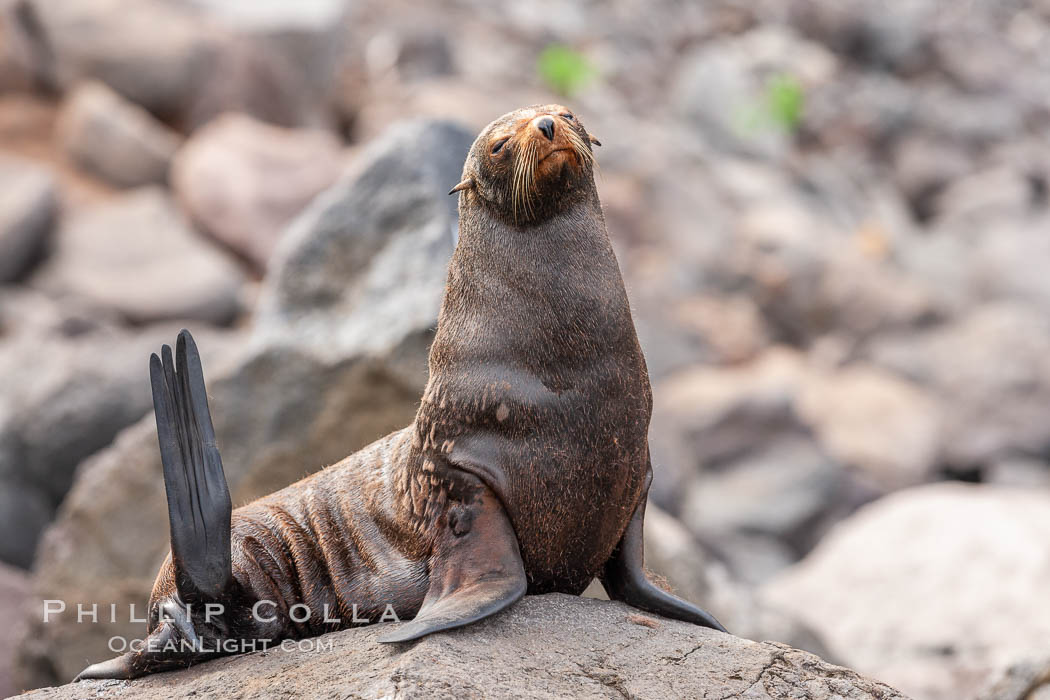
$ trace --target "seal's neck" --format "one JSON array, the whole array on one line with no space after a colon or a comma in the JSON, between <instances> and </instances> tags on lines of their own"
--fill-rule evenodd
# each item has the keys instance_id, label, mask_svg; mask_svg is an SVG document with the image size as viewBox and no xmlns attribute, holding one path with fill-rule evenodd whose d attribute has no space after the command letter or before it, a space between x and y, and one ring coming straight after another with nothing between
<instances>
[{"instance_id":1,"label":"seal's neck","mask_svg":"<svg viewBox=\"0 0 1050 700\"><path fill-rule=\"evenodd\" d=\"M562 363L591 352L639 354L638 345L620 271L607 234L597 195L593 193L550 218L528 226L515 226L493 216L475 202L461 202L459 241L451 263L434 349L466 359L487 361L486 352L535 368L545 363Z\"/></svg>"}]
</instances>

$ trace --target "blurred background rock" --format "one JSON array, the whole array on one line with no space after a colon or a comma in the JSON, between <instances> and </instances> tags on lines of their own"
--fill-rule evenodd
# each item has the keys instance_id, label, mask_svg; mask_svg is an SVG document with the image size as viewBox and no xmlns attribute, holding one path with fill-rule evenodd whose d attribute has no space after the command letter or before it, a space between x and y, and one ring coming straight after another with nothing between
<instances>
[{"instance_id":1,"label":"blurred background rock","mask_svg":"<svg viewBox=\"0 0 1050 700\"><path fill-rule=\"evenodd\" d=\"M787 641L877 677L919 698L1028 698L1046 678L1050 609L1050 6L1045 0L908 0L888 7L856 0L530 2L339 0L0 0L0 562L0 692L65 682L90 660L106 657L109 636L140 633L139 624L77 624L75 612L42 624L42 599L142 607L167 544L164 502L146 372L147 355L183 326L193 329L204 353L218 434L235 502L270 492L410 421L426 376L426 356L456 229L455 198L446 197L475 133L492 118L526 103L562 101L603 141L598 183L652 375L656 405L651 435L656 474L647 542L650 566L744 637Z\"/></svg>"}]
</instances>

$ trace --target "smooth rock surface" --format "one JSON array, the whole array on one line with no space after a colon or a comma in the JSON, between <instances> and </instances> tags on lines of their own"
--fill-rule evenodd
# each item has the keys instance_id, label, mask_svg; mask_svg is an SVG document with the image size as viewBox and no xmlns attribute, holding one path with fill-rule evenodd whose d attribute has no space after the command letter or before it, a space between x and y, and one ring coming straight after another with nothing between
<instances>
[{"instance_id":1,"label":"smooth rock surface","mask_svg":"<svg viewBox=\"0 0 1050 700\"><path fill-rule=\"evenodd\" d=\"M555 594L525 598L504 613L466 628L430 636L416 643L392 646L375 643L382 625L329 634L316 641L333 644L332 650L278 650L210 662L187 670L161 674L133 682L95 681L29 693L25 698L184 698L234 694L245 699L302 696L341 698L351 697L548 698L553 697L608 698L729 697L764 698L806 697L815 700L837 698L891 700L905 697L888 686L782 644L753 642L685 623L652 616L622 604Z\"/></svg>"},{"instance_id":2,"label":"smooth rock surface","mask_svg":"<svg viewBox=\"0 0 1050 700\"><path fill-rule=\"evenodd\" d=\"M34 281L40 288L78 298L88 303L116 312L135 323L171 319L195 319L221 324L230 322L239 311L244 274L229 256L192 230L166 193L158 188L147 187L136 190L86 211L64 223L55 236L54 250Z\"/></svg>"},{"instance_id":3,"label":"smooth rock surface","mask_svg":"<svg viewBox=\"0 0 1050 700\"><path fill-rule=\"evenodd\" d=\"M177 198L201 228L263 270L287 223L319 193L335 181L341 169L341 143L333 135L320 131L286 129L262 123L245 115L229 113L222 116L195 132L175 160L172 172L172 185Z\"/></svg>"},{"instance_id":4,"label":"smooth rock surface","mask_svg":"<svg viewBox=\"0 0 1050 700\"><path fill-rule=\"evenodd\" d=\"M1046 651L1046 640L1050 638L1050 613L1039 604L1050 587L1050 501L1049 493L999 487L942 483L896 492L866 507L834 528L808 557L761 588L762 598L769 604L797 616L815 629L841 661L893 684L916 697L931 700L971 698L999 667Z\"/></svg>"},{"instance_id":5,"label":"smooth rock surface","mask_svg":"<svg viewBox=\"0 0 1050 700\"><path fill-rule=\"evenodd\" d=\"M67 96L56 125L58 139L66 155L82 169L120 187L131 187L166 183L171 160L180 144L181 137L142 108L126 100L104 84L97 81L90 81L79 85Z\"/></svg>"},{"instance_id":6,"label":"smooth rock surface","mask_svg":"<svg viewBox=\"0 0 1050 700\"><path fill-rule=\"evenodd\" d=\"M475 134L453 122L420 120L395 125L356 157L349 173L316 199L289 227L277 251L263 289L256 318L256 337L262 341L292 337L324 356L340 356L351 350L382 350L409 328L423 331L406 369L421 386L431 330L435 325L447 274L446 264L454 248L458 222L456 198L448 196L449 189L459 181L464 159Z\"/></svg>"},{"instance_id":7,"label":"smooth rock surface","mask_svg":"<svg viewBox=\"0 0 1050 700\"><path fill-rule=\"evenodd\" d=\"M23 159L6 156L0 158L0 283L10 282L22 276L41 255L57 215L58 195L55 180L45 169Z\"/></svg>"}]
</instances>

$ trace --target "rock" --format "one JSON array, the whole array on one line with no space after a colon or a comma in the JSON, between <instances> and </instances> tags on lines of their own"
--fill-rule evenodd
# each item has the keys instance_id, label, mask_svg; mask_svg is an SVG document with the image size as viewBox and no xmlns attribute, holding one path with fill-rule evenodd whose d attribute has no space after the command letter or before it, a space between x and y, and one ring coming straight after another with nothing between
<instances>
[{"instance_id":1,"label":"rock","mask_svg":"<svg viewBox=\"0 0 1050 700\"><path fill-rule=\"evenodd\" d=\"M57 122L58 138L64 151L79 167L120 187L166 183L170 162L182 139L176 133L155 119L142 108L125 100L102 83L91 81L77 86L66 99Z\"/></svg>"},{"instance_id":2,"label":"rock","mask_svg":"<svg viewBox=\"0 0 1050 700\"><path fill-rule=\"evenodd\" d=\"M706 541L725 543L719 549L737 575L752 583L765 580L810 549L822 531L817 525L824 515L837 508L841 492L846 490L843 473L812 441L801 437L768 441L761 447L714 472L703 471L687 482L681 516L690 530ZM759 559L755 557L755 540L766 539L783 549L783 557Z\"/></svg>"},{"instance_id":3,"label":"rock","mask_svg":"<svg viewBox=\"0 0 1050 700\"><path fill-rule=\"evenodd\" d=\"M135 323L167 319L198 319L220 324L230 322L239 311L239 295L245 278L237 265L218 249L204 241L192 231L166 194L159 189L143 188L83 212L63 224L57 232L53 253L35 281L40 288L80 298L99 307L115 311Z\"/></svg>"},{"instance_id":4,"label":"rock","mask_svg":"<svg viewBox=\"0 0 1050 700\"><path fill-rule=\"evenodd\" d=\"M72 485L75 469L82 460L108 444L120 430L141 418L152 405L146 367L148 355L172 340L180 327L170 323L129 332L97 320L85 321L74 306L55 303L30 294L16 294L0 300L0 373L6 379L0 387L0 560L28 568L32 562L40 532L51 521L55 508ZM217 361L234 341L227 334L196 328L207 360Z\"/></svg>"},{"instance_id":5,"label":"rock","mask_svg":"<svg viewBox=\"0 0 1050 700\"><path fill-rule=\"evenodd\" d=\"M894 684L917 697L934 700L970 697L995 669L1020 659L1044 653L1050 630L1050 610L1038 604L1050 584L1050 494L997 487L944 483L900 491L873 503L838 525L807 558L761 588L765 602L795 615L814 628L844 662Z\"/></svg>"},{"instance_id":6,"label":"rock","mask_svg":"<svg viewBox=\"0 0 1050 700\"><path fill-rule=\"evenodd\" d=\"M23 572L0 564L0 618L6 621L5 633L0 636L0 694L6 697L14 695L19 691L13 676L13 665L17 641L21 633L21 625L20 618L28 602L29 586L27 577Z\"/></svg>"},{"instance_id":7,"label":"rock","mask_svg":"<svg viewBox=\"0 0 1050 700\"><path fill-rule=\"evenodd\" d=\"M341 145L335 137L320 131L292 130L267 125L244 115L231 113L222 116L196 132L177 156L172 171L172 186L179 201L201 227L227 246L264 269L286 224L305 207L314 196L334 182L341 169Z\"/></svg>"},{"instance_id":8,"label":"rock","mask_svg":"<svg viewBox=\"0 0 1050 700\"><path fill-rule=\"evenodd\" d=\"M73 0L59 4L28 0L38 18L40 35L27 38L48 61L34 68L51 84L66 90L82 80L93 78L105 83L127 99L165 120L177 120L196 84L208 70L208 59L220 44L220 37L208 29L182 5L158 0Z\"/></svg>"},{"instance_id":9,"label":"rock","mask_svg":"<svg viewBox=\"0 0 1050 700\"><path fill-rule=\"evenodd\" d=\"M191 0L191 5L253 46L265 48L293 77L297 102L317 104L325 98L346 51L348 25L357 3L349 0L305 0L292 6L279 3L260 3L249 0ZM284 120L275 122L288 125L307 124L317 115L302 114L300 119L290 124ZM264 92L257 97L266 97Z\"/></svg>"},{"instance_id":10,"label":"rock","mask_svg":"<svg viewBox=\"0 0 1050 700\"><path fill-rule=\"evenodd\" d=\"M1026 174L1006 166L966 176L954 181L934 200L932 207L935 225L948 229L956 229L965 225L978 226L985 225L989 219L1005 213L1023 213L1034 205L1035 193Z\"/></svg>"},{"instance_id":11,"label":"rock","mask_svg":"<svg viewBox=\"0 0 1050 700\"><path fill-rule=\"evenodd\" d=\"M996 303L979 306L957 321L916 334L887 336L872 343L866 353L872 362L892 370L929 389L939 400L942 416L941 455L948 464L958 469L969 470L995 459L1016 455L1043 455L1050 447L1047 428L1050 423L1050 325L1045 314L1023 304Z\"/></svg>"},{"instance_id":12,"label":"rock","mask_svg":"<svg viewBox=\"0 0 1050 700\"><path fill-rule=\"evenodd\" d=\"M949 142L934 140L927 134L920 134L903 139L894 150L892 164L896 182L909 202L912 209L921 220L930 219L936 212L936 199L948 184L970 173L974 165L971 157L964 148Z\"/></svg>"},{"instance_id":13,"label":"rock","mask_svg":"<svg viewBox=\"0 0 1050 700\"><path fill-rule=\"evenodd\" d=\"M650 444L654 466L653 499L673 513L682 505L683 487L696 472L716 465L728 463L752 449L756 435L762 435L767 442L779 436L803 434L805 430L793 413L793 403L807 372L802 356L794 350L778 347L767 351L753 362L730 368L697 367L671 376L654 387L654 406Z\"/></svg>"},{"instance_id":14,"label":"rock","mask_svg":"<svg viewBox=\"0 0 1050 700\"><path fill-rule=\"evenodd\" d=\"M396 125L356 157L352 169L293 222L282 239L260 297L255 334L261 340L293 336L324 356L344 356L347 352L388 348L392 337L402 337L406 328L421 331L405 369L422 385L426 351L444 290L446 263L453 250L458 221L455 199L446 193L458 181L473 134L456 124L440 121L418 121Z\"/></svg>"},{"instance_id":15,"label":"rock","mask_svg":"<svg viewBox=\"0 0 1050 700\"><path fill-rule=\"evenodd\" d=\"M677 621L654 617L618 603L553 594L524 598L506 612L463 629L435 635L395 650L375 642L380 625L324 635L312 644L332 644L331 650L303 649L279 650L214 661L189 669L129 682L89 681L82 685L36 691L25 698L73 698L88 692L94 697L169 698L177 686L179 696L212 695L234 684L251 697L312 695L319 687L338 697L434 696L467 697L629 697L636 698L699 697L710 692L753 698L781 698L798 692L815 699L844 697L886 700L904 697L892 688L782 644L752 642Z\"/></svg>"},{"instance_id":16,"label":"rock","mask_svg":"<svg viewBox=\"0 0 1050 700\"><path fill-rule=\"evenodd\" d=\"M978 700L1047 700L1050 696L1050 658L1043 654L1039 654L1030 658L1015 662L996 672L977 696Z\"/></svg>"},{"instance_id":17,"label":"rock","mask_svg":"<svg viewBox=\"0 0 1050 700\"><path fill-rule=\"evenodd\" d=\"M271 122L291 126L319 123L324 120L321 85L327 85L344 47L340 32L346 17L329 12L317 28L297 32L292 25L305 26L322 13L292 12L253 3L223 3L231 13L284 16L283 25L261 32L251 29L248 22L234 22L202 10L200 3L153 0L70 0L59 5L39 0L24 0L34 11L41 31L21 38L36 59L32 72L45 84L64 90L85 79L97 79L164 121L188 132L225 111L242 111ZM324 2L312 2L314 9Z\"/></svg>"},{"instance_id":18,"label":"rock","mask_svg":"<svg viewBox=\"0 0 1050 700\"><path fill-rule=\"evenodd\" d=\"M24 274L43 252L57 214L57 195L55 182L46 170L22 159L4 156L0 161L0 283L14 281Z\"/></svg>"},{"instance_id":19,"label":"rock","mask_svg":"<svg viewBox=\"0 0 1050 700\"><path fill-rule=\"evenodd\" d=\"M645 526L645 565L648 570L665 579L676 594L712 612L734 635L758 641L765 640L779 641L811 652L826 659L830 658L829 652L814 632L792 617L761 603L750 586L734 577L726 565L704 549L682 523L655 505L649 504L646 511Z\"/></svg>"},{"instance_id":20,"label":"rock","mask_svg":"<svg viewBox=\"0 0 1050 700\"><path fill-rule=\"evenodd\" d=\"M193 92L186 97L179 121L185 131L192 132L228 112L244 113L269 123L287 127L323 126L326 121L322 106L310 99L308 87L294 64L276 52L273 45L263 44L239 37L225 39L211 50L207 60L207 71L197 77Z\"/></svg>"},{"instance_id":21,"label":"rock","mask_svg":"<svg viewBox=\"0 0 1050 700\"><path fill-rule=\"evenodd\" d=\"M309 472L336 461L379 436L410 423L417 405L419 386L405 386L378 362L353 358L327 365L294 348L259 350L224 375L208 376L211 410L233 501L240 504L281 488ZM85 462L55 524L47 531L38 554L33 586L36 598L117 603L124 611L130 603L143 606L168 545L165 498L154 420L151 415L119 435L114 445ZM131 626L77 625L75 617L41 625L36 620L22 650L26 688L68 680L80 670L85 658L106 656L109 636L137 631ZM108 487L119 482L120 490Z\"/></svg>"},{"instance_id":22,"label":"rock","mask_svg":"<svg viewBox=\"0 0 1050 700\"><path fill-rule=\"evenodd\" d=\"M52 520L53 512L52 500L45 491L35 484L26 484L15 476L4 474L0 479L0 566L6 566L3 562L22 569L29 569L35 556L39 535ZM0 455L0 468L6 472L12 468L10 455Z\"/></svg>"},{"instance_id":23,"label":"rock","mask_svg":"<svg viewBox=\"0 0 1050 700\"><path fill-rule=\"evenodd\" d=\"M906 70L921 66L926 59L928 37L924 28L930 25L941 6L934 0L910 0L901 4L899 12L888 15L863 2L838 2L822 0L818 2L789 2L790 20L806 34L857 60L879 67Z\"/></svg>"},{"instance_id":24,"label":"rock","mask_svg":"<svg viewBox=\"0 0 1050 700\"><path fill-rule=\"evenodd\" d=\"M936 462L940 445L940 408L932 397L915 385L881 369L862 365L855 365L814 378L805 386L799 397L798 410L803 420L814 429L821 443L838 462L859 469L877 488L887 491L921 483L929 477Z\"/></svg>"}]
</instances>

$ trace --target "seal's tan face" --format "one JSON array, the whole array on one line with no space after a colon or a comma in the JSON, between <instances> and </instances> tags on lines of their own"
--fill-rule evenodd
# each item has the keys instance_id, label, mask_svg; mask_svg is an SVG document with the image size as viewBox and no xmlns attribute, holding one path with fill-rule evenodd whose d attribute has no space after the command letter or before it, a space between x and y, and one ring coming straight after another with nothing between
<instances>
[{"instance_id":1,"label":"seal's tan face","mask_svg":"<svg viewBox=\"0 0 1050 700\"><path fill-rule=\"evenodd\" d=\"M507 114L491 123L476 140L467 161L463 180L453 191L474 190L483 198L508 211L510 218L516 223L533 221L541 217L542 212L591 181L594 158L590 144L600 145L596 139L588 134L574 113L563 105L552 104L524 108Z\"/></svg>"}]
</instances>

